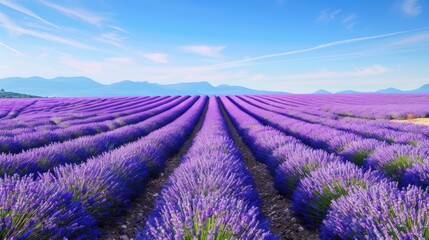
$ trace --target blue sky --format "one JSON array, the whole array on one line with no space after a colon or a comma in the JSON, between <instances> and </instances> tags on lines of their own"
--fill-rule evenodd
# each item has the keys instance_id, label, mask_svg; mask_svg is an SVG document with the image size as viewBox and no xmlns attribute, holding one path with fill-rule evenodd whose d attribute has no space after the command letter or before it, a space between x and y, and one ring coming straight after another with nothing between
<instances>
[{"instance_id":1,"label":"blue sky","mask_svg":"<svg viewBox=\"0 0 429 240\"><path fill-rule=\"evenodd\" d=\"M58 76L86 76L103 83L109 83L125 80L146 81L164 83L207 81L215 85L223 84L238 85L259 89L306 93L322 88L332 91L351 89L367 91L388 87L412 89L429 82L429 2L421 0L362 0L358 1L268 0L237 0L195 1L151 0L129 1L103 0L82 1L62 0L0 0L0 78L15 76L27 77L36 76L51 78Z\"/></svg>"}]
</instances>

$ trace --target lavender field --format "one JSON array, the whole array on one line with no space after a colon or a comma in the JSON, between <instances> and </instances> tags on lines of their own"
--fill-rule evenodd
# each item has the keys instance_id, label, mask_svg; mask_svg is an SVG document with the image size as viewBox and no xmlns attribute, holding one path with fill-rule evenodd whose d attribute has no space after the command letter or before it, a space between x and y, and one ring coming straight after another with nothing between
<instances>
[{"instance_id":1,"label":"lavender field","mask_svg":"<svg viewBox=\"0 0 429 240\"><path fill-rule=\"evenodd\" d=\"M162 96L140 97L0 99L0 239L282 239L429 239L429 196L426 189L429 185L429 125L411 123L414 119L429 118L429 94L330 94L326 95L237 95L215 96Z\"/></svg>"}]
</instances>

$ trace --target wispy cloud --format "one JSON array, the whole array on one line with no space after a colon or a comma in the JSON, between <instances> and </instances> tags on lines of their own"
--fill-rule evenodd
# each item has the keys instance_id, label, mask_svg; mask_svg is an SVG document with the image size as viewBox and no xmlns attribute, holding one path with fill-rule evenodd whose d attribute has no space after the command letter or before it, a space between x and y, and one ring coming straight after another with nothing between
<instances>
[{"instance_id":1,"label":"wispy cloud","mask_svg":"<svg viewBox=\"0 0 429 240\"><path fill-rule=\"evenodd\" d=\"M329 22L333 20L337 17L337 15L341 13L342 10L340 9L331 10L329 9L325 9L321 11L320 12L317 18L316 19L317 22Z\"/></svg>"},{"instance_id":2,"label":"wispy cloud","mask_svg":"<svg viewBox=\"0 0 429 240\"><path fill-rule=\"evenodd\" d=\"M21 35L27 35L38 38L50 41L64 44L70 46L78 48L85 49L95 50L95 49L87 45L72 39L67 38L47 33L32 30L24 28L16 24L5 15L1 13L0 14L0 27L2 27L14 34Z\"/></svg>"},{"instance_id":3,"label":"wispy cloud","mask_svg":"<svg viewBox=\"0 0 429 240\"><path fill-rule=\"evenodd\" d=\"M403 0L401 3L400 8L403 14L407 16L414 17L415 17L421 14L422 12L422 6L419 0Z\"/></svg>"},{"instance_id":4,"label":"wispy cloud","mask_svg":"<svg viewBox=\"0 0 429 240\"><path fill-rule=\"evenodd\" d=\"M139 53L139 55L151 61L158 63L163 63L161 64L168 63L168 55L163 53Z\"/></svg>"},{"instance_id":5,"label":"wispy cloud","mask_svg":"<svg viewBox=\"0 0 429 240\"><path fill-rule=\"evenodd\" d=\"M332 47L359 42L368 41L376 39L391 37L399 35L425 30L429 28L420 28L422 29L417 29L406 31L396 32L378 35L349 39L331 42L329 43L317 45L313 47L298 50L283 52L264 55L253 57L246 58L239 60L226 62L205 67L200 69L207 70L220 69L241 66L247 63L253 62L261 60L298 54Z\"/></svg>"},{"instance_id":6,"label":"wispy cloud","mask_svg":"<svg viewBox=\"0 0 429 240\"><path fill-rule=\"evenodd\" d=\"M6 29L10 34L15 35L21 35L23 34L22 31L21 27L20 27L13 22L10 18L0 12L0 27L2 27Z\"/></svg>"},{"instance_id":7,"label":"wispy cloud","mask_svg":"<svg viewBox=\"0 0 429 240\"><path fill-rule=\"evenodd\" d=\"M287 75L278 77L281 79L288 80L305 80L324 79L343 78L341 79L352 78L365 77L369 76L382 74L391 70L384 66L377 64L371 66L363 68L360 68L348 71L323 71L307 73L295 74Z\"/></svg>"},{"instance_id":8,"label":"wispy cloud","mask_svg":"<svg viewBox=\"0 0 429 240\"><path fill-rule=\"evenodd\" d=\"M354 27L359 21L358 19L358 15L355 13L351 13L353 14L350 14L346 16L342 19L342 23L346 26L346 28L350 29Z\"/></svg>"},{"instance_id":9,"label":"wispy cloud","mask_svg":"<svg viewBox=\"0 0 429 240\"><path fill-rule=\"evenodd\" d=\"M18 50L14 48L13 48L10 46L2 42L0 42L0 45L8 49L13 52L17 55L19 56L23 56L26 54L24 54Z\"/></svg>"},{"instance_id":10,"label":"wispy cloud","mask_svg":"<svg viewBox=\"0 0 429 240\"><path fill-rule=\"evenodd\" d=\"M122 41L128 38L127 36L123 36L117 32L110 32L108 33L104 33L102 34L98 37L94 37L94 40L101 42L123 49L127 49L127 48L123 43L122 45Z\"/></svg>"},{"instance_id":11,"label":"wispy cloud","mask_svg":"<svg viewBox=\"0 0 429 240\"><path fill-rule=\"evenodd\" d=\"M131 34L131 33L124 29L120 27L108 24L109 25L105 25L108 27L114 30L124 33Z\"/></svg>"},{"instance_id":12,"label":"wispy cloud","mask_svg":"<svg viewBox=\"0 0 429 240\"><path fill-rule=\"evenodd\" d=\"M219 58L222 57L221 51L226 47L224 46L216 46L196 45L188 45L190 46L185 46L181 47L182 50L188 52L193 53L204 56L209 57Z\"/></svg>"},{"instance_id":13,"label":"wispy cloud","mask_svg":"<svg viewBox=\"0 0 429 240\"><path fill-rule=\"evenodd\" d=\"M0 4L1 4L17 11L21 13L34 18L45 24L49 25L58 29L60 28L58 26L43 18L39 16L30 10L20 5L15 1L5 0L0 0Z\"/></svg>"},{"instance_id":14,"label":"wispy cloud","mask_svg":"<svg viewBox=\"0 0 429 240\"><path fill-rule=\"evenodd\" d=\"M39 0L39 2L50 8L55 10L72 18L77 19L96 26L100 28L103 24L103 22L107 19L106 17L101 15L84 9L71 7L67 7L42 0Z\"/></svg>"},{"instance_id":15,"label":"wispy cloud","mask_svg":"<svg viewBox=\"0 0 429 240\"><path fill-rule=\"evenodd\" d=\"M407 37L396 41L388 45L389 46L408 45L417 44L415 43L429 42L429 32L423 32L425 33L421 33L410 36Z\"/></svg>"},{"instance_id":16,"label":"wispy cloud","mask_svg":"<svg viewBox=\"0 0 429 240\"><path fill-rule=\"evenodd\" d=\"M107 32L109 33L105 33L101 34L102 37L113 41L120 42L128 38L127 36L124 36L120 34L117 32Z\"/></svg>"}]
</instances>

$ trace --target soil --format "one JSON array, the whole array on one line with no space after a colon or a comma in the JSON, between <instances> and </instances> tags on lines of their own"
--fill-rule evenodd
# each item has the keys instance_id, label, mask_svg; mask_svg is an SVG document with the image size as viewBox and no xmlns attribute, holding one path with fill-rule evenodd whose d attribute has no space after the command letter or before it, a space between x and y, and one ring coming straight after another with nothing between
<instances>
[{"instance_id":1,"label":"soil","mask_svg":"<svg viewBox=\"0 0 429 240\"><path fill-rule=\"evenodd\" d=\"M397 120L390 120L393 122L405 122L412 123L416 124L429 125L429 118L416 118L414 119Z\"/></svg>"},{"instance_id":2,"label":"soil","mask_svg":"<svg viewBox=\"0 0 429 240\"><path fill-rule=\"evenodd\" d=\"M256 160L250 150L244 142L227 115L221 102L219 102L222 112L232 136L242 155L243 160L247 168L251 173L254 180L256 189L259 193L262 200L262 206L260 207L263 213L270 222L270 227L273 233L277 235L282 239L319 239L318 234L315 230L311 230L302 225L291 209L292 203L291 201L279 193L274 187L273 182L273 178L264 164Z\"/></svg>"},{"instance_id":3,"label":"soil","mask_svg":"<svg viewBox=\"0 0 429 240\"><path fill-rule=\"evenodd\" d=\"M134 239L139 230L143 228L149 215L155 206L155 200L161 191L168 178L179 165L183 157L191 146L195 136L201 128L209 105L207 103L198 122L193 131L179 151L179 152L169 157L165 169L160 175L155 178L152 178L147 184L146 189L141 196L133 200L132 205L123 215L118 217L118 221L102 226L101 230L103 234L100 239L113 240L130 240Z\"/></svg>"}]
</instances>

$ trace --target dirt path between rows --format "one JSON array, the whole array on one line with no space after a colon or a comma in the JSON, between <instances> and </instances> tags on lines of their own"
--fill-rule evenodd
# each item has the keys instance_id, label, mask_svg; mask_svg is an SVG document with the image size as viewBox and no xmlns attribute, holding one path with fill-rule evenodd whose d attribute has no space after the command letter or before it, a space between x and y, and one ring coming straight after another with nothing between
<instances>
[{"instance_id":1,"label":"dirt path between rows","mask_svg":"<svg viewBox=\"0 0 429 240\"><path fill-rule=\"evenodd\" d=\"M300 224L298 219L293 214L292 210L289 209L292 205L290 200L279 194L273 185L273 178L264 164L256 160L250 150L244 142L229 118L224 108L223 104L219 101L222 113L230 131L235 143L241 152L245 165L251 173L254 180L256 189L259 193L263 203L262 204L261 209L264 215L271 221L270 226L273 232L278 235L281 239L319 239L317 232L309 230Z\"/></svg>"},{"instance_id":2,"label":"dirt path between rows","mask_svg":"<svg viewBox=\"0 0 429 240\"><path fill-rule=\"evenodd\" d=\"M183 157L187 152L191 146L194 138L201 128L208 108L208 101L202 113L202 114L193 131L179 151L179 152L169 157L164 171L157 177L152 179L147 183L146 190L141 196L133 200L131 208L123 215L119 217L117 222L105 226L100 230L104 233L100 239L113 240L129 240L134 239L139 229L143 228L149 215L154 207L156 198L162 189L168 178L179 165Z\"/></svg>"}]
</instances>

